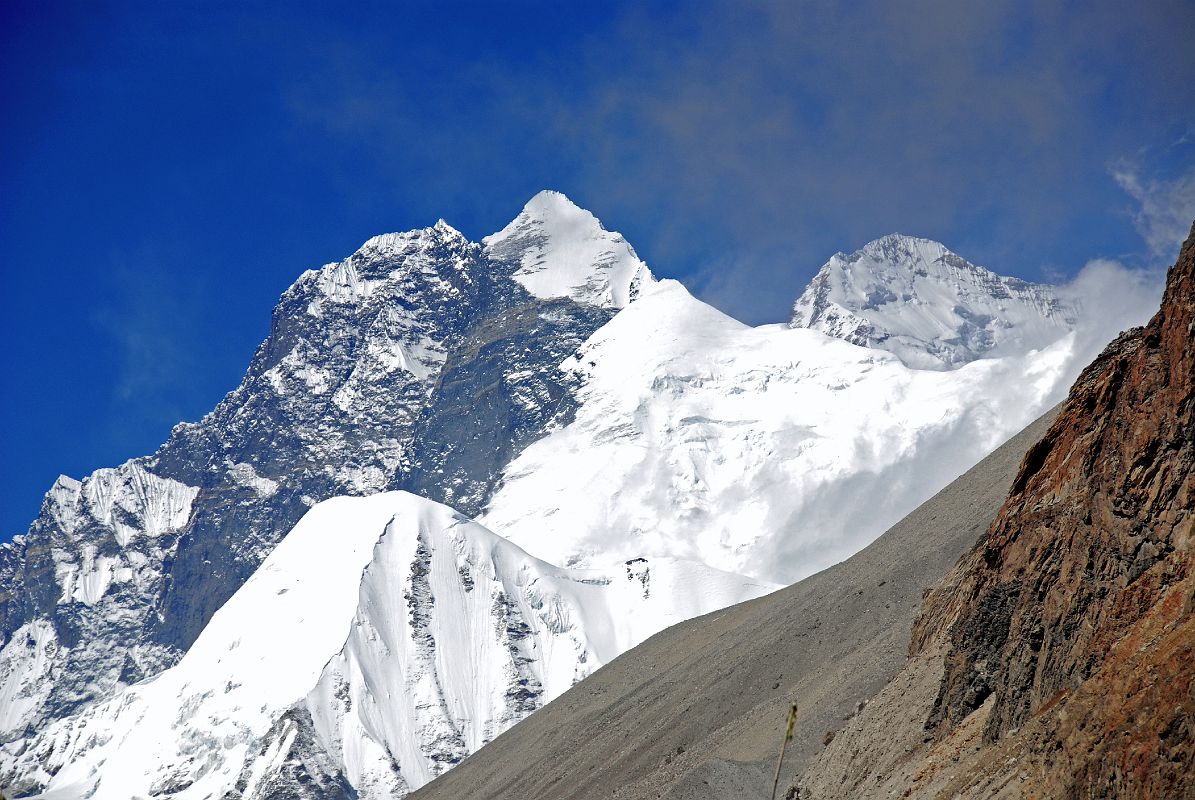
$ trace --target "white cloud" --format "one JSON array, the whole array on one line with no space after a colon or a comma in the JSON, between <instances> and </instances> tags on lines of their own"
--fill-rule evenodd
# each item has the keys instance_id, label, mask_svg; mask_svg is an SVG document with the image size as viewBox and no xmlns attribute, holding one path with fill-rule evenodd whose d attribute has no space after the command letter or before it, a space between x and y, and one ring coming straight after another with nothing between
<instances>
[{"instance_id":1,"label":"white cloud","mask_svg":"<svg viewBox=\"0 0 1195 800\"><path fill-rule=\"evenodd\" d=\"M1119 332L1145 323L1158 310L1165 279L1165 271L1161 269L1134 269L1110 259L1097 259L1088 262L1073 280L1059 287L1060 294L1078 304L1082 310L1076 329L1075 357L1078 364L1084 365L1092 361Z\"/></svg>"},{"instance_id":2,"label":"white cloud","mask_svg":"<svg viewBox=\"0 0 1195 800\"><path fill-rule=\"evenodd\" d=\"M1189 232L1195 213L1195 166L1173 181L1142 179L1138 166L1131 164L1119 164L1111 170L1116 181L1140 206L1134 217L1134 224L1155 257L1172 259Z\"/></svg>"}]
</instances>

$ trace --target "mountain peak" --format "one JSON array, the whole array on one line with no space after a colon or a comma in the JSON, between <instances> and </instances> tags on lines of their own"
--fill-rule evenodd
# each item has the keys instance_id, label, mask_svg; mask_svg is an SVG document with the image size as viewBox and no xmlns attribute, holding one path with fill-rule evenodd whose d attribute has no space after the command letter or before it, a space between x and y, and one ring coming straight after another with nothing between
<instances>
[{"instance_id":1,"label":"mountain peak","mask_svg":"<svg viewBox=\"0 0 1195 800\"><path fill-rule=\"evenodd\" d=\"M365 241L356 253L400 251L408 249L412 243L424 240L437 241L467 241L466 237L458 230L441 218L434 225L424 228L419 228L403 232L386 233L374 236Z\"/></svg>"},{"instance_id":2,"label":"mountain peak","mask_svg":"<svg viewBox=\"0 0 1195 800\"><path fill-rule=\"evenodd\" d=\"M545 189L537 193L525 204L522 213L533 218L546 219L561 215L582 215L592 221L597 228L602 225L592 213L580 207L563 193L555 190Z\"/></svg>"},{"instance_id":3,"label":"mountain peak","mask_svg":"<svg viewBox=\"0 0 1195 800\"><path fill-rule=\"evenodd\" d=\"M502 230L482 240L489 258L513 268L512 277L533 295L543 298L567 297L581 303L616 309L622 308L637 297L641 289L655 280L648 268L621 234L606 230L592 213L578 206L562 193L545 189L535 195L512 222Z\"/></svg>"},{"instance_id":4,"label":"mountain peak","mask_svg":"<svg viewBox=\"0 0 1195 800\"><path fill-rule=\"evenodd\" d=\"M944 244L932 239L894 232L869 242L852 255L856 257L861 254L881 256L889 260L935 260L945 255L955 256Z\"/></svg>"},{"instance_id":5,"label":"mountain peak","mask_svg":"<svg viewBox=\"0 0 1195 800\"><path fill-rule=\"evenodd\" d=\"M1043 347L1067 334L1076 322L1077 310L1060 299L1054 287L1002 276L968 261L935 240L895 233L876 239L853 253L837 253L823 266L794 305L790 327L814 328L855 344L890 350L911 367L927 369L950 369L980 358Z\"/></svg>"}]
</instances>

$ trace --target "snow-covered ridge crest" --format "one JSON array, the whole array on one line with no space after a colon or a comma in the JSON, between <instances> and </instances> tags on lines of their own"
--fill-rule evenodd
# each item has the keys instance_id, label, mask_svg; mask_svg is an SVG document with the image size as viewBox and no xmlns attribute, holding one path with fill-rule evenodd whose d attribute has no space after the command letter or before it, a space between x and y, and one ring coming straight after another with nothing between
<instances>
[{"instance_id":1,"label":"snow-covered ridge crest","mask_svg":"<svg viewBox=\"0 0 1195 800\"><path fill-rule=\"evenodd\" d=\"M530 200L519 215L503 230L482 239L487 255L494 261L508 264L514 269L512 277L532 294L541 298L567 297L582 303L617 309L623 308L654 280L652 273L621 234L607 231L593 214L575 205L563 194L553 191L542 191Z\"/></svg>"},{"instance_id":2,"label":"snow-covered ridge crest","mask_svg":"<svg viewBox=\"0 0 1195 800\"><path fill-rule=\"evenodd\" d=\"M858 345L889 350L911 367L926 369L952 369L976 359L1020 354L1055 343L1074 328L1080 309L1060 296L1055 287L999 275L965 260L938 242L894 233L877 240L850 254L838 253L823 266L794 305L791 326L813 328Z\"/></svg>"},{"instance_id":3,"label":"snow-covered ridge crest","mask_svg":"<svg viewBox=\"0 0 1195 800\"><path fill-rule=\"evenodd\" d=\"M167 794L176 799L267 796L271 789L350 785L360 798L397 797L423 784L610 659L669 624L771 591L776 586L670 560L635 561L604 572L564 570L537 560L451 509L402 491L361 498L336 498L315 506L216 615L176 667L52 725L5 758L23 779L40 784L55 796L89 796L98 800Z\"/></svg>"}]
</instances>

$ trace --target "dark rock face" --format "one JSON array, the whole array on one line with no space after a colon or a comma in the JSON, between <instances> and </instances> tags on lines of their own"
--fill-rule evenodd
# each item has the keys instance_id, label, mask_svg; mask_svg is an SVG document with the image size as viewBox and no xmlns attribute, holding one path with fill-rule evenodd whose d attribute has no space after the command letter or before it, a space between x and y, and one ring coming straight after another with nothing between
<instances>
[{"instance_id":1,"label":"dark rock face","mask_svg":"<svg viewBox=\"0 0 1195 800\"><path fill-rule=\"evenodd\" d=\"M480 513L494 491L502 468L546 431L570 422L575 412L575 379L555 368L613 315L612 311L565 300L535 300L501 310L493 316L482 318L448 357L434 389L435 401L427 406L416 424L410 455L395 478L394 486L451 506L473 517Z\"/></svg>"},{"instance_id":2,"label":"dark rock face","mask_svg":"<svg viewBox=\"0 0 1195 800\"><path fill-rule=\"evenodd\" d=\"M611 309L533 297L510 276L516 264L497 261L443 222L429 229L375 237L344 262L306 272L285 292L273 314L270 335L254 355L242 383L200 422L179 424L157 453L86 479L56 483L28 534L0 548L0 648L44 619L53 631L49 672L25 688L53 685L15 730L0 731L0 742L13 740L132 681L153 675L177 662L219 607L237 590L310 506L330 496L406 488L475 515L490 498L505 464L552 427L572 420L575 379L559 370L560 363L614 313ZM163 517L168 497L177 515Z\"/></svg>"},{"instance_id":3,"label":"dark rock face","mask_svg":"<svg viewBox=\"0 0 1195 800\"><path fill-rule=\"evenodd\" d=\"M356 800L358 794L319 745L310 713L299 703L279 719L264 739L263 750L251 758L233 790L226 793L221 800L241 800L248 789L253 788L252 797L264 800ZM250 788L253 766L257 764L257 758L268 757L270 748L281 749L280 744L287 741L291 743L277 773L269 774L259 783Z\"/></svg>"},{"instance_id":4,"label":"dark rock face","mask_svg":"<svg viewBox=\"0 0 1195 800\"><path fill-rule=\"evenodd\" d=\"M159 472L202 489L195 513L173 561L155 639L181 650L189 646L215 610L246 580L268 552L312 503L337 494L358 494L381 490L402 462L420 412L431 401L435 375L447 354L460 340L479 314L481 292L495 290L479 248L445 225L407 234L377 237L343 263L305 274L285 293L274 313L270 336L257 351L242 384L197 425L180 425L151 461ZM236 464L248 464L254 473L279 484L266 503L252 487L238 487L228 470Z\"/></svg>"},{"instance_id":5,"label":"dark rock face","mask_svg":"<svg viewBox=\"0 0 1195 800\"><path fill-rule=\"evenodd\" d=\"M943 635L949 645L940 692L928 724L940 737L949 735L991 695L992 705L982 736L989 745L1011 738L1041 769L1037 790L1048 796L1191 797L1195 767L1195 553L1195 228L1168 277L1162 308L1146 327L1123 334L1082 374L1046 436L1028 452L1007 500L989 532L938 589L929 594L913 635L914 656Z\"/></svg>"}]
</instances>

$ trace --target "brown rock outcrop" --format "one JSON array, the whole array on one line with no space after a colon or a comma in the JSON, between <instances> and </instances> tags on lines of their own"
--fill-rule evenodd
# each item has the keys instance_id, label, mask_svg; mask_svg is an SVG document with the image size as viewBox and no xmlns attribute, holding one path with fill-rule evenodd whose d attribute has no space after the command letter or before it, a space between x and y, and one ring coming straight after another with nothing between
<instances>
[{"instance_id":1,"label":"brown rock outcrop","mask_svg":"<svg viewBox=\"0 0 1195 800\"><path fill-rule=\"evenodd\" d=\"M944 676L927 726L942 740L986 704L982 739L989 745L1016 733L1033 760L1040 791L1056 796L1195 797L1195 617L1195 573L1192 569L1195 503L1195 227L1168 279L1161 309L1145 327L1122 335L1080 376L1046 436L1028 452L992 529L927 598L913 632L911 656L945 640Z\"/></svg>"}]
</instances>

